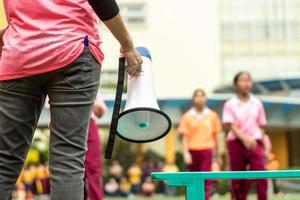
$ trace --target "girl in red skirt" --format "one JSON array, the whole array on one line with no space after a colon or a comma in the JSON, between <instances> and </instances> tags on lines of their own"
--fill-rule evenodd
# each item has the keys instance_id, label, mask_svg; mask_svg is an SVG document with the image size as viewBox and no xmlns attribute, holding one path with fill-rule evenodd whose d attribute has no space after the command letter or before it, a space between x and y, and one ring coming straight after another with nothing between
<instances>
[{"instance_id":1,"label":"girl in red skirt","mask_svg":"<svg viewBox=\"0 0 300 200\"><path fill-rule=\"evenodd\" d=\"M225 103L223 113L223 122L228 126L230 130L227 137L231 171L261 170L265 170L264 153L264 132L263 128L266 124L266 117L264 107L260 100L259 100L251 94L252 86L252 79L249 73L245 72L239 72L234 79L234 84L237 94ZM232 199L237 200L246 200L248 192L250 188L250 181L244 180L232 180ZM267 180L261 179L259 180L255 180L256 184L258 200L267 200Z\"/></svg>"},{"instance_id":2,"label":"girl in red skirt","mask_svg":"<svg viewBox=\"0 0 300 200\"><path fill-rule=\"evenodd\" d=\"M217 146L216 134L222 131L220 120L217 113L213 111L206 106L206 97L205 93L202 89L198 89L194 92L193 99L193 107L188 111L184 114L179 125L178 131L183 137L182 141L183 143L184 159L190 171L211 171L212 165L213 153ZM205 181L205 196L206 200L208 200L210 196L211 190L211 181Z\"/></svg>"}]
</instances>

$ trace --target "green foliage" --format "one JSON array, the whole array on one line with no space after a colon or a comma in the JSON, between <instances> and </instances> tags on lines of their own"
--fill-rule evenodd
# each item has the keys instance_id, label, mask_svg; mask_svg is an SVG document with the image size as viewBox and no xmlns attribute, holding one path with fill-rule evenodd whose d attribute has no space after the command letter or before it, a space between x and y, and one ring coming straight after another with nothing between
<instances>
[{"instance_id":1,"label":"green foliage","mask_svg":"<svg viewBox=\"0 0 300 200\"><path fill-rule=\"evenodd\" d=\"M178 167L180 171L187 171L187 167L184 162L183 156L181 152L176 152L175 158L175 162Z\"/></svg>"},{"instance_id":2,"label":"green foliage","mask_svg":"<svg viewBox=\"0 0 300 200\"><path fill-rule=\"evenodd\" d=\"M222 195L224 195L229 192L230 192L230 181L226 180L219 180L218 183L217 188L217 192Z\"/></svg>"}]
</instances>

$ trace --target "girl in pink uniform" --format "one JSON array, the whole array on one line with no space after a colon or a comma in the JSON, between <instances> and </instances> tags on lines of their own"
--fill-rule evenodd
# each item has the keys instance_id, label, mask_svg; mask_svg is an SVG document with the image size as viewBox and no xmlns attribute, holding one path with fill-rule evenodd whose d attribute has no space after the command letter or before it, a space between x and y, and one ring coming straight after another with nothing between
<instances>
[{"instance_id":1,"label":"girl in pink uniform","mask_svg":"<svg viewBox=\"0 0 300 200\"><path fill-rule=\"evenodd\" d=\"M263 128L267 122L264 107L260 100L253 96L251 93L253 83L250 74L246 72L239 72L234 79L234 84L237 94L225 103L223 111L223 121L230 129L227 137L231 171L260 170L265 170L264 153L265 146L264 143L264 132ZM250 181L244 180L232 180L232 199L237 200L247 200L247 194L250 188ZM258 200L267 200L267 180L263 179L255 180L257 192Z\"/></svg>"}]
</instances>

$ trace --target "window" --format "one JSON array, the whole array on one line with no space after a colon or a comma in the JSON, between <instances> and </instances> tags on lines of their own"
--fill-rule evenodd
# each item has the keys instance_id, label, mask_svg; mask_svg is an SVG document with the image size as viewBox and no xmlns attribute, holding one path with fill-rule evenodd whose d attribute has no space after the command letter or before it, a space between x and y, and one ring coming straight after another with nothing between
<instances>
[{"instance_id":1,"label":"window","mask_svg":"<svg viewBox=\"0 0 300 200\"><path fill-rule=\"evenodd\" d=\"M125 21L129 26L134 27L145 27L147 23L147 19L146 18L147 14L146 7L146 3L142 2L133 3L133 2L126 3L124 2L125 3L120 3L119 6L123 17Z\"/></svg>"},{"instance_id":2,"label":"window","mask_svg":"<svg viewBox=\"0 0 300 200\"><path fill-rule=\"evenodd\" d=\"M223 76L225 80L237 71L242 70L250 71L256 77L264 78L277 76L283 72L290 73L299 71L300 43L300 0L223 0L220 4L220 35L222 51L221 53Z\"/></svg>"}]
</instances>

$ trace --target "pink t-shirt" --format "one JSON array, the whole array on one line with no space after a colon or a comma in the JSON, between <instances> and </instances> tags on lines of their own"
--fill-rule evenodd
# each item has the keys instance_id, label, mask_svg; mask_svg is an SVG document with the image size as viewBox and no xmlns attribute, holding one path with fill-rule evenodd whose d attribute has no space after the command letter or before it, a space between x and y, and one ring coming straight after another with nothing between
<instances>
[{"instance_id":1,"label":"pink t-shirt","mask_svg":"<svg viewBox=\"0 0 300 200\"><path fill-rule=\"evenodd\" d=\"M242 102L236 96L227 101L224 106L223 113L223 124L234 124L238 126L243 133L248 135L256 139L262 139L262 132L261 127L265 126L267 122L266 117L265 111L263 105L260 100L251 95L250 99L246 102ZM232 140L236 139L235 134L231 131L227 135L227 140Z\"/></svg>"},{"instance_id":2,"label":"pink t-shirt","mask_svg":"<svg viewBox=\"0 0 300 200\"><path fill-rule=\"evenodd\" d=\"M82 53L84 46L83 41L86 35L89 39L89 48L94 57L101 63L103 59L103 53L101 52L100 45L101 42L96 25L97 21L97 17L89 4L88 0L28 0L24 1L18 0L4 0L4 5L9 26L3 37L4 44L1 58L0 59L0 80L6 80L19 78L52 71L63 67L71 63Z\"/></svg>"}]
</instances>

